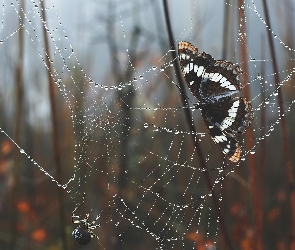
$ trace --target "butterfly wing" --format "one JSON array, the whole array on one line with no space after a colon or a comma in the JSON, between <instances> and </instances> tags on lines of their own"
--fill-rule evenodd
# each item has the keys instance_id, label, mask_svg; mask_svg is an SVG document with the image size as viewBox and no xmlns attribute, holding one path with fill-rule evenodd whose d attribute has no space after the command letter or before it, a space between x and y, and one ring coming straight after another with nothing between
<instances>
[{"instance_id":1,"label":"butterfly wing","mask_svg":"<svg viewBox=\"0 0 295 250\"><path fill-rule=\"evenodd\" d=\"M235 162L240 159L241 152L241 148L240 144L236 139L237 133L244 133L249 126L253 118L253 112L251 104L244 98L240 97L226 99L221 102L204 105L202 109L202 115L205 123L213 140L218 146L222 151L231 161Z\"/></svg>"},{"instance_id":2,"label":"butterfly wing","mask_svg":"<svg viewBox=\"0 0 295 250\"><path fill-rule=\"evenodd\" d=\"M219 129L224 133L228 134L235 137L238 133L244 133L247 128L248 128L250 124L253 119L253 112L251 104L245 98L241 97L236 97L225 100L221 102L210 104L206 104L202 109L202 115L207 126L213 125Z\"/></svg>"},{"instance_id":3,"label":"butterfly wing","mask_svg":"<svg viewBox=\"0 0 295 250\"><path fill-rule=\"evenodd\" d=\"M179 60L184 78L193 95L202 102L209 102L207 103L217 102L228 98L239 91L243 87L239 80L240 75L242 72L238 66L234 66L232 63L221 60L216 60L210 55L204 52L199 54L198 49L188 42L180 42L178 46Z\"/></svg>"},{"instance_id":4,"label":"butterfly wing","mask_svg":"<svg viewBox=\"0 0 295 250\"><path fill-rule=\"evenodd\" d=\"M213 141L228 158L230 161L234 162L238 162L240 159L242 152L240 143L236 140L236 138L225 134L219 129L213 125L209 125L208 128L209 133L211 136Z\"/></svg>"}]
</instances>

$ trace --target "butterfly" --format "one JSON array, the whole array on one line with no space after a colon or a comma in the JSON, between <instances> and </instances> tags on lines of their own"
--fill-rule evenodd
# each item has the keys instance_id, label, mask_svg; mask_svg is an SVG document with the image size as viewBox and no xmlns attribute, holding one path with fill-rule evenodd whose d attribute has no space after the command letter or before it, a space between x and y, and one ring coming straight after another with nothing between
<instances>
[{"instance_id":1,"label":"butterfly","mask_svg":"<svg viewBox=\"0 0 295 250\"><path fill-rule=\"evenodd\" d=\"M201 110L202 116L206 126L214 142L228 159L233 162L238 162L242 154L242 145L237 139L238 134L244 133L249 126L254 117L253 110L250 102L242 97L234 97L244 86L240 81L240 76L242 73L240 67L224 60L216 60L210 55L204 52L199 53L197 48L188 42L183 41L178 44L178 56L182 72L185 80L192 93L199 101L195 106Z\"/></svg>"}]
</instances>

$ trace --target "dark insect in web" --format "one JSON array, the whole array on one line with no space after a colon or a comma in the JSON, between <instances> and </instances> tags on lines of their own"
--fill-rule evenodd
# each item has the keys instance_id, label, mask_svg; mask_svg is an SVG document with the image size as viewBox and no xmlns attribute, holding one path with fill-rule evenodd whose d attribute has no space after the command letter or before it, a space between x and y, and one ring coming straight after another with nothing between
<instances>
[{"instance_id":1,"label":"dark insect in web","mask_svg":"<svg viewBox=\"0 0 295 250\"><path fill-rule=\"evenodd\" d=\"M89 222L89 219L90 213L87 213L84 219L80 219L80 216L76 215L75 214L76 211L78 207L76 207L72 213L72 218L71 216L72 221L74 224L78 224L78 227L74 229L72 233L72 237L80 244L82 245L86 245L90 242L92 238L98 238L93 232L92 230L97 229L95 228L100 227L100 224L96 224L97 221L99 217L98 215L95 220L91 222Z\"/></svg>"}]
</instances>

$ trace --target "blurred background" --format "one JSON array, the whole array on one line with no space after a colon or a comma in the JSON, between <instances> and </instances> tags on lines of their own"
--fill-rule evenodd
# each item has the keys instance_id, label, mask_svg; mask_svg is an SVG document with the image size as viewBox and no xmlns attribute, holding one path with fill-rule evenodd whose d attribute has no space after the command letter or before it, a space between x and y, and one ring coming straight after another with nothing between
<instances>
[{"instance_id":1,"label":"blurred background","mask_svg":"<svg viewBox=\"0 0 295 250\"><path fill-rule=\"evenodd\" d=\"M213 0L177 1L137 0L121 1L65 0L39 1L3 1L1 10L0 49L1 56L0 67L0 180L0 249L215 249L295 249L295 226L294 157L295 136L292 129L295 123L293 104L295 98L294 81L294 0L220 1ZM181 99L184 94L188 98L190 108L197 101L187 89L180 90L173 63L177 58L171 55L164 5L167 1L175 47L183 39L216 58L239 64L244 73L242 79L246 86L240 95L251 101L255 117L251 126L241 140L245 147L242 159L238 166L228 163L210 138L198 110L190 109L202 154L198 153L192 138L193 131L189 129ZM78 245L70 235L75 227L71 220L72 210L83 219L90 211L90 222L97 217L95 233L99 240L94 239L86 246Z\"/></svg>"}]
</instances>

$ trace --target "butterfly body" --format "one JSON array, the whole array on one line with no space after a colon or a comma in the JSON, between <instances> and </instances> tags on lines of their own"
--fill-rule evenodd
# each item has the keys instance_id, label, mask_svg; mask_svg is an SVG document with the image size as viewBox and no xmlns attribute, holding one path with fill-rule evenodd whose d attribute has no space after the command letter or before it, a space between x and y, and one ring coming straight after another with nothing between
<instances>
[{"instance_id":1,"label":"butterfly body","mask_svg":"<svg viewBox=\"0 0 295 250\"><path fill-rule=\"evenodd\" d=\"M242 72L238 66L223 60L216 60L210 55L204 52L199 53L197 48L187 42L180 42L178 48L180 64L184 78L193 95L199 100L198 106L201 110L202 116L210 134L213 140L227 157L233 162L239 161L241 156L241 145L236 138L239 133L244 133L253 118L253 113L251 104L245 98L239 97L233 97L244 87L240 81L240 76Z\"/></svg>"}]
</instances>

